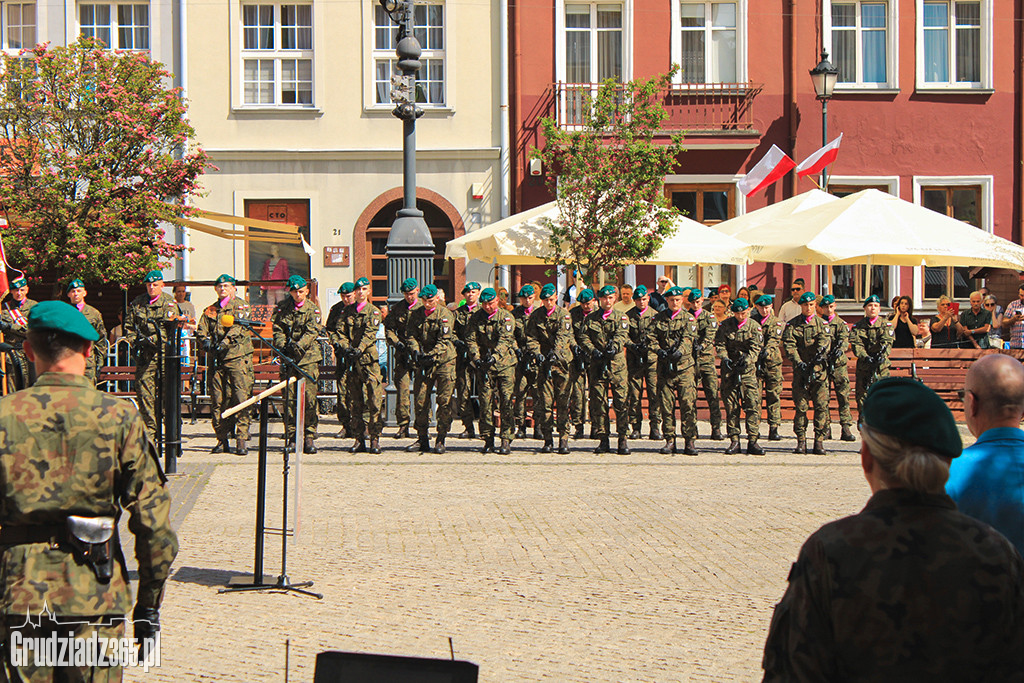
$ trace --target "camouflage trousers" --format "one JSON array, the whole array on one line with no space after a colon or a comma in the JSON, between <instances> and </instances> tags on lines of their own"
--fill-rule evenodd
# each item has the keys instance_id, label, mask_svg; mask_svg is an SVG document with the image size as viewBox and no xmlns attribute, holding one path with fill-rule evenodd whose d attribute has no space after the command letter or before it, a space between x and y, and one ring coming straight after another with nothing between
<instances>
[{"instance_id":1,"label":"camouflage trousers","mask_svg":"<svg viewBox=\"0 0 1024 683\"><path fill-rule=\"evenodd\" d=\"M528 398L532 398L534 407L536 407L537 397L537 374L536 370L532 368L524 373L517 366L514 399L514 421L517 429L523 427L526 417L526 403ZM536 409L534 409L534 422L536 425Z\"/></svg>"},{"instance_id":2,"label":"camouflage trousers","mask_svg":"<svg viewBox=\"0 0 1024 683\"><path fill-rule=\"evenodd\" d=\"M807 376L794 368L792 384L792 391L795 408L794 425L794 431L797 439L805 439L808 422L807 413L809 401L813 406L814 434L815 439L823 439L826 433L829 407L829 396L827 379L824 370L819 370L815 378L809 381Z\"/></svg>"},{"instance_id":3,"label":"camouflage trousers","mask_svg":"<svg viewBox=\"0 0 1024 683\"><path fill-rule=\"evenodd\" d=\"M548 377L540 381L537 392L537 403L534 414L542 436L546 439L552 437L556 430L559 436L565 436L568 432L569 421L570 377L568 369L552 364Z\"/></svg>"},{"instance_id":4,"label":"camouflage trousers","mask_svg":"<svg viewBox=\"0 0 1024 683\"><path fill-rule=\"evenodd\" d=\"M348 383L348 376L354 373L350 370L340 377L336 375L335 379L336 391L336 413L340 424L344 427L350 427L352 420L352 415L350 405Z\"/></svg>"},{"instance_id":5,"label":"camouflage trousers","mask_svg":"<svg viewBox=\"0 0 1024 683\"><path fill-rule=\"evenodd\" d=\"M86 362L85 377L89 378L94 386L98 383L98 375L100 367L105 364L105 358L98 358L94 355L88 358Z\"/></svg>"},{"instance_id":6,"label":"camouflage trousers","mask_svg":"<svg viewBox=\"0 0 1024 683\"><path fill-rule=\"evenodd\" d=\"M213 429L219 441L226 441L233 430L237 439L248 439L251 415L251 408L247 408L227 418L220 417L222 412L249 399L252 395L254 380L252 358L249 354L238 358L218 363L212 375L210 385L212 422Z\"/></svg>"},{"instance_id":7,"label":"camouflage trousers","mask_svg":"<svg viewBox=\"0 0 1024 683\"><path fill-rule=\"evenodd\" d=\"M501 369L477 372L477 385L480 404L480 436L484 438L493 438L495 434L494 414L497 409L500 423L500 438L512 441L514 432L513 407L514 403L515 369L513 365Z\"/></svg>"},{"instance_id":8,"label":"camouflage trousers","mask_svg":"<svg viewBox=\"0 0 1024 683\"><path fill-rule=\"evenodd\" d=\"M453 419L458 417L467 428L473 424L475 417L474 407L472 399L474 378L475 373L468 363L459 358L456 362L455 375L455 387L452 397L452 411Z\"/></svg>"},{"instance_id":9,"label":"camouflage trousers","mask_svg":"<svg viewBox=\"0 0 1024 683\"><path fill-rule=\"evenodd\" d=\"M829 372L828 376L831 381L832 389L837 399L840 422L842 426L852 427L854 422L850 408L850 383L847 363L844 362ZM826 411L826 431L831 429L831 416L830 411Z\"/></svg>"},{"instance_id":10,"label":"camouflage trousers","mask_svg":"<svg viewBox=\"0 0 1024 683\"><path fill-rule=\"evenodd\" d=\"M570 370L569 387L570 400L569 411L569 419L572 424L581 427L589 415L587 411L588 398L587 379L587 374L586 370L578 371L574 368Z\"/></svg>"},{"instance_id":11,"label":"camouflage trousers","mask_svg":"<svg viewBox=\"0 0 1024 683\"><path fill-rule=\"evenodd\" d=\"M722 420L722 409L720 401L720 392L719 379L713 358L711 361L699 360L696 366L696 383L701 387L709 408L709 420L712 428L721 428Z\"/></svg>"},{"instance_id":12,"label":"camouflage trousers","mask_svg":"<svg viewBox=\"0 0 1024 683\"><path fill-rule=\"evenodd\" d=\"M56 637L58 646L56 656L60 657L60 643L66 638L79 638L87 641L96 638L98 646L105 642L109 643L105 652L110 657L112 644L126 636L124 622L120 620L111 623L111 617L60 617L58 621L74 623L44 623L38 626L24 624L26 617L10 615L5 619L2 636L5 647L3 671L0 680L29 683L120 683L123 673L121 667L98 667L76 666L65 667L36 665L34 650L19 648L19 659L23 660L15 665L14 652L10 646L12 631L19 631L22 639L33 638L43 639Z\"/></svg>"},{"instance_id":13,"label":"camouflage trousers","mask_svg":"<svg viewBox=\"0 0 1024 683\"><path fill-rule=\"evenodd\" d=\"M156 441L157 424L156 413L156 396L158 367L162 361L162 357L158 355L140 355L136 360L135 391L139 411L151 440Z\"/></svg>"},{"instance_id":14,"label":"camouflage trousers","mask_svg":"<svg viewBox=\"0 0 1024 683\"><path fill-rule=\"evenodd\" d=\"M687 439L697 438L697 414L696 405L697 399L695 369L691 367L672 375L662 374L659 390L660 413L663 420L664 428L663 433L666 438L674 438L676 434L676 428L675 409L678 402L682 424L682 436Z\"/></svg>"},{"instance_id":15,"label":"camouflage trousers","mask_svg":"<svg viewBox=\"0 0 1024 683\"><path fill-rule=\"evenodd\" d=\"M738 378L734 373L723 374L721 385L722 396L725 404L727 431L728 436L732 439L740 437L740 412L741 404L745 415L746 430L748 439L756 439L759 434L760 416L761 412L760 387L754 371L743 372Z\"/></svg>"},{"instance_id":16,"label":"camouflage trousers","mask_svg":"<svg viewBox=\"0 0 1024 683\"><path fill-rule=\"evenodd\" d=\"M305 387L305 415L303 437L310 439L316 438L318 423L317 396L319 373L319 363L300 365L300 368L312 377L313 381L306 380ZM296 385L292 384L286 387L282 393L285 440L286 444L294 441L296 432ZM286 366L281 366L281 380L293 376L302 377Z\"/></svg>"},{"instance_id":17,"label":"camouflage trousers","mask_svg":"<svg viewBox=\"0 0 1024 683\"><path fill-rule=\"evenodd\" d=\"M767 365L763 373L758 373L759 388L758 395L763 395L767 414L767 419L769 426L777 428L781 426L781 397L783 385L783 379L781 367L781 362Z\"/></svg>"},{"instance_id":18,"label":"camouflage trousers","mask_svg":"<svg viewBox=\"0 0 1024 683\"><path fill-rule=\"evenodd\" d=\"M616 433L621 438L627 437L629 425L627 403L626 399L628 379L626 371L623 367L620 371L610 370L606 373L599 371L590 371L589 380L590 392L589 390L590 410L594 438L607 438L610 434L610 421L608 407L608 395L610 389L612 397L612 403L616 416Z\"/></svg>"},{"instance_id":19,"label":"camouflage trousers","mask_svg":"<svg viewBox=\"0 0 1024 683\"><path fill-rule=\"evenodd\" d=\"M383 424L381 420L381 399L382 379L380 365L376 361L353 368L348 374L347 379L348 388L347 393L350 403L350 425L351 433L354 438L361 439L365 435L372 439L380 436Z\"/></svg>"},{"instance_id":20,"label":"camouflage trousers","mask_svg":"<svg viewBox=\"0 0 1024 683\"><path fill-rule=\"evenodd\" d=\"M15 392L28 387L34 382L34 366L28 362L27 357L22 350L14 350L6 354L6 363L5 367L7 387L8 394Z\"/></svg>"},{"instance_id":21,"label":"camouflage trousers","mask_svg":"<svg viewBox=\"0 0 1024 683\"><path fill-rule=\"evenodd\" d=\"M659 394L657 364L646 365L638 364L627 367L629 374L627 400L629 422L636 430L640 430L643 417L641 405L645 386L647 395L649 420L651 429L659 428L663 421L661 410L661 398Z\"/></svg>"},{"instance_id":22,"label":"camouflage trousers","mask_svg":"<svg viewBox=\"0 0 1024 683\"><path fill-rule=\"evenodd\" d=\"M410 410L411 404L410 393L414 368L409 367L403 363L395 362L392 379L396 392L395 418L398 428L410 426Z\"/></svg>"},{"instance_id":23,"label":"camouflage trousers","mask_svg":"<svg viewBox=\"0 0 1024 683\"><path fill-rule=\"evenodd\" d=\"M454 361L440 365L436 364L427 369L421 369L417 372L414 384L415 402L415 429L419 436L426 437L429 429L430 417L431 393L435 391L437 437L442 438L448 435L452 421L451 399L455 383L455 372Z\"/></svg>"},{"instance_id":24,"label":"camouflage trousers","mask_svg":"<svg viewBox=\"0 0 1024 683\"><path fill-rule=\"evenodd\" d=\"M874 366L867 363L861 360L857 360L855 379L856 377L855 397L858 409L858 414L862 410L864 397L870 387L875 381L889 376L889 368L888 364L884 364L875 371Z\"/></svg>"}]
</instances>

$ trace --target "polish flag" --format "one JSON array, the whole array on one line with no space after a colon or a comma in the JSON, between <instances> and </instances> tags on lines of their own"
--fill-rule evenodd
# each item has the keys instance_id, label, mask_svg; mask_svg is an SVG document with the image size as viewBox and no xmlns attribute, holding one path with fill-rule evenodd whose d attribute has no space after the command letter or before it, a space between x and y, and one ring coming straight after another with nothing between
<instances>
[{"instance_id":1,"label":"polish flag","mask_svg":"<svg viewBox=\"0 0 1024 683\"><path fill-rule=\"evenodd\" d=\"M797 175L801 177L818 174L827 166L835 161L843 135L842 132L838 137L819 149L799 164L796 168Z\"/></svg>"},{"instance_id":2,"label":"polish flag","mask_svg":"<svg viewBox=\"0 0 1024 683\"><path fill-rule=\"evenodd\" d=\"M771 185L783 177L796 166L795 162L774 144L764 158L755 165L737 184L738 188L745 196L749 196Z\"/></svg>"}]
</instances>

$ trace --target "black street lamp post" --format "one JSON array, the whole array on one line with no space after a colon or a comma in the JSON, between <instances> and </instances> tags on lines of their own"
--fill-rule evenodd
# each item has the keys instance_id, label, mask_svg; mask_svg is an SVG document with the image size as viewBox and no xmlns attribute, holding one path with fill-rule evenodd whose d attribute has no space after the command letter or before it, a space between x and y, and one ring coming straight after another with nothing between
<instances>
[{"instance_id":1,"label":"black street lamp post","mask_svg":"<svg viewBox=\"0 0 1024 683\"><path fill-rule=\"evenodd\" d=\"M822 49L820 62L809 72L812 79L813 86L818 100L822 101L822 147L828 143L827 124L827 105L833 94L839 71L828 60L828 52ZM823 168L821 175L821 189L827 191L827 168Z\"/></svg>"}]
</instances>

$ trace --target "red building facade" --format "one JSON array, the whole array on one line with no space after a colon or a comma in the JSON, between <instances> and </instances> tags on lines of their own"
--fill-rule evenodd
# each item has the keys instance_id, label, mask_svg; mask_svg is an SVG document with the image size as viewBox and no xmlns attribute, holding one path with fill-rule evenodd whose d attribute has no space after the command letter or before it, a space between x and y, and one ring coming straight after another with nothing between
<instances>
[{"instance_id":1,"label":"red building facade","mask_svg":"<svg viewBox=\"0 0 1024 683\"><path fill-rule=\"evenodd\" d=\"M813 182L790 175L764 192L743 198L735 184L775 143L798 162L822 145L822 110L809 75L824 48L841 75L828 108L827 137L845 134L837 162L829 169L829 191L840 195L872 186L1020 243L1021 189L1021 18L1018 4L1007 0L809 0L708 2L685 0L636 0L585 2L557 0L553 3L510 2L513 213L551 200L542 175L530 175L529 151L544 144L538 121L548 115L570 124L579 92L609 76L625 80L650 76L680 65L677 81L665 95L669 127L686 131L686 147L675 174L666 178L666 194L690 217L710 225L814 188ZM962 299L981 282L970 278L969 268L947 269L856 267L814 268L755 263L743 268L668 269L677 283L709 287L728 282L734 289L747 283L785 298L791 280L802 276L810 289L833 292L845 310L859 310L859 301L872 292L887 300L904 293L929 310L940 293ZM626 280L652 285L658 274L654 265L627 269ZM543 278L540 269L522 267L513 275L513 283Z\"/></svg>"}]
</instances>

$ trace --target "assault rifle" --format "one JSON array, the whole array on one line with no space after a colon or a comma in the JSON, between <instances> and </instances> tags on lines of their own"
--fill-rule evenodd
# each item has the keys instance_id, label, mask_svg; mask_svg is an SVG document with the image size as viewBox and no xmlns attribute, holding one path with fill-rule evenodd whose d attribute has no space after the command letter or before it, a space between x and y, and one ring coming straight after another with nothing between
<instances>
[{"instance_id":1,"label":"assault rifle","mask_svg":"<svg viewBox=\"0 0 1024 683\"><path fill-rule=\"evenodd\" d=\"M585 372L587 365L587 357L585 351L579 345L573 345L571 348L573 356L573 362L575 371L579 373Z\"/></svg>"}]
</instances>

